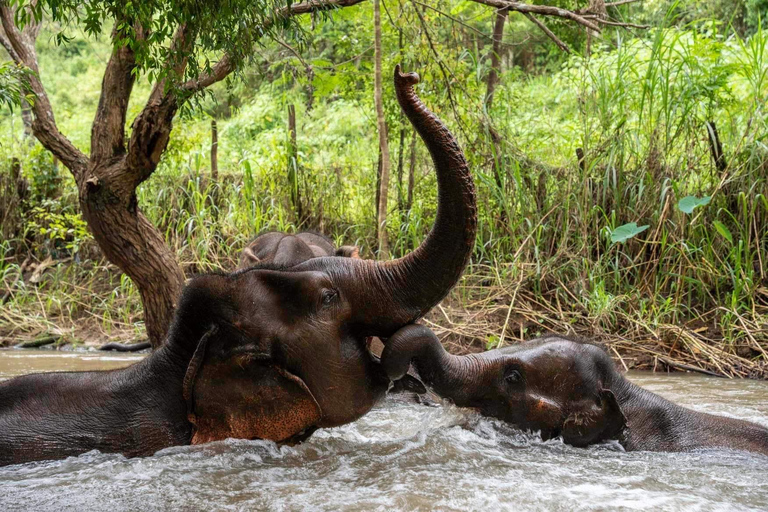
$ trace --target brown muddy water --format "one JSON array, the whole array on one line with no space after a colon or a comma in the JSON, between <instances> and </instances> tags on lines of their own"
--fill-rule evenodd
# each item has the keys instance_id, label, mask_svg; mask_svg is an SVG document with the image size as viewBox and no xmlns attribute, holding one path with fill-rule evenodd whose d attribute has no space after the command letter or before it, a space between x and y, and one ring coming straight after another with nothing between
<instances>
[{"instance_id":1,"label":"brown muddy water","mask_svg":"<svg viewBox=\"0 0 768 512\"><path fill-rule=\"evenodd\" d=\"M505 510L697 510L701 511L768 510L768 457L726 450L679 453L624 452L616 442L579 450L556 440L543 442L534 434L524 433L455 406L427 407L390 397L359 421L343 427L318 431L307 443L294 447L278 447L272 442L229 440L201 446L169 448L147 458L127 459L119 455L93 452L69 459L0 468L0 511L23 510L45 511L260 510L280 511ZM748 419L768 426L768 383L710 378L697 375L629 373L632 381L693 409ZM0 350L0 380L28 372L112 368L130 364L142 356L94 353Z\"/></svg>"}]
</instances>

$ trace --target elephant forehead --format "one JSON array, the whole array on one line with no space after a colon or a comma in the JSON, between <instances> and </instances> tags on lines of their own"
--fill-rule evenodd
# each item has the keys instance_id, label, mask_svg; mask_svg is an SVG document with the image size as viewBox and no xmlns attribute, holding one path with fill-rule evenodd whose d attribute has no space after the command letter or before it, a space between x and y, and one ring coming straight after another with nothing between
<instances>
[{"instance_id":1,"label":"elephant forehead","mask_svg":"<svg viewBox=\"0 0 768 512\"><path fill-rule=\"evenodd\" d=\"M507 352L507 355L512 355L517 360L524 363L530 363L539 362L543 359L549 360L552 363L562 364L571 362L575 360L578 353L578 345L573 342L565 340L559 340L533 346L519 345L516 350Z\"/></svg>"}]
</instances>

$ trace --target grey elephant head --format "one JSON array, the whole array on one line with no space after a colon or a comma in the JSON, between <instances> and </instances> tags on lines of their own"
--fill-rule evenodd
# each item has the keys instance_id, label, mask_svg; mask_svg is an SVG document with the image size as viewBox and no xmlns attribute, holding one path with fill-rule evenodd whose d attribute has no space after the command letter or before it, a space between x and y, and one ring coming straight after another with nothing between
<instances>
[{"instance_id":1,"label":"grey elephant head","mask_svg":"<svg viewBox=\"0 0 768 512\"><path fill-rule=\"evenodd\" d=\"M336 248L328 237L317 233L309 232L303 232L295 234L289 234L281 232L266 232L259 235L249 242L243 250L239 260L238 269L243 269L262 264L272 264L282 267L288 267L296 265L312 258L332 256L359 258L359 248L351 245L346 245Z\"/></svg>"},{"instance_id":2,"label":"grey elephant head","mask_svg":"<svg viewBox=\"0 0 768 512\"><path fill-rule=\"evenodd\" d=\"M192 281L183 295L175 325L183 342L205 339L183 348L193 357L184 386L190 405L190 420L195 426L194 443L229 437L258 437L279 441L291 439L312 428L334 426L353 421L369 410L387 389L388 381L379 364L370 358L365 340L373 335L386 339L403 326L415 321L441 300L459 279L475 245L476 211L474 186L464 156L450 132L421 102L412 88L418 81L417 75L395 70L395 88L399 104L427 146L435 164L438 187L438 210L433 228L419 247L400 259L382 262L357 258L315 257L301 253L303 247L328 242L319 237L309 240L277 233L266 236L265 248L278 248L288 237L288 245L301 250L286 250L287 255L302 262L286 267L275 261L224 275L206 275ZM200 335L216 324L217 332L207 338Z\"/></svg>"},{"instance_id":3,"label":"grey elephant head","mask_svg":"<svg viewBox=\"0 0 768 512\"><path fill-rule=\"evenodd\" d=\"M615 370L609 357L597 346L558 337L546 337L523 344L464 356L454 356L446 352L435 335L424 326L414 325L402 329L388 341L382 356L382 364L390 379L396 380L402 376L412 361L423 380L441 396L453 400L458 406L475 408L487 416L498 418L524 430L539 431L544 439L561 436L566 443L576 446L584 446L620 437L626 425L626 419L610 386Z\"/></svg>"}]
</instances>

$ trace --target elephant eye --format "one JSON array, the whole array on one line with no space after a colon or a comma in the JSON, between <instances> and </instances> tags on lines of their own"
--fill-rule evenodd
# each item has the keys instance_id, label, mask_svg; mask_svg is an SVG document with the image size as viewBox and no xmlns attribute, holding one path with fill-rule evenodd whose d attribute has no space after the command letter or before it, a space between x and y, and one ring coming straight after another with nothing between
<instances>
[{"instance_id":1,"label":"elephant eye","mask_svg":"<svg viewBox=\"0 0 768 512\"><path fill-rule=\"evenodd\" d=\"M504 377L505 382L512 384L517 383L522 381L522 375L519 370L515 369L510 369L512 370L507 371Z\"/></svg>"},{"instance_id":2,"label":"elephant eye","mask_svg":"<svg viewBox=\"0 0 768 512\"><path fill-rule=\"evenodd\" d=\"M324 289L322 293L322 302L324 306L330 305L335 301L338 296L338 292L333 289Z\"/></svg>"}]
</instances>

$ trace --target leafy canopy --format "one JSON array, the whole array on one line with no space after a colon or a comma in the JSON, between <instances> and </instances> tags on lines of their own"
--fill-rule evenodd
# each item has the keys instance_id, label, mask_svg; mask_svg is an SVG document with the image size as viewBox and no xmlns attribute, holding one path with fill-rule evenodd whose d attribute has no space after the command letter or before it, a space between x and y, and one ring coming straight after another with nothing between
<instances>
[{"instance_id":1,"label":"leafy canopy","mask_svg":"<svg viewBox=\"0 0 768 512\"><path fill-rule=\"evenodd\" d=\"M216 0L210 1L180 0L43 0L38 2L27 0L11 0L16 12L17 25L22 26L33 18L39 21L45 16L58 23L59 29L55 36L58 42L68 41L64 31L68 25L78 25L90 36L97 36L110 27L115 32L114 43L118 46L127 46L135 52L136 73L146 73L151 81L169 78L171 83L197 78L203 71L210 72L211 64L226 54L235 69L241 69L241 64L252 56L256 44L263 37L274 37L278 31L290 31L301 39L303 34L297 21L280 14L292 3L281 0ZM181 29L186 36L173 44L174 38Z\"/></svg>"}]
</instances>

